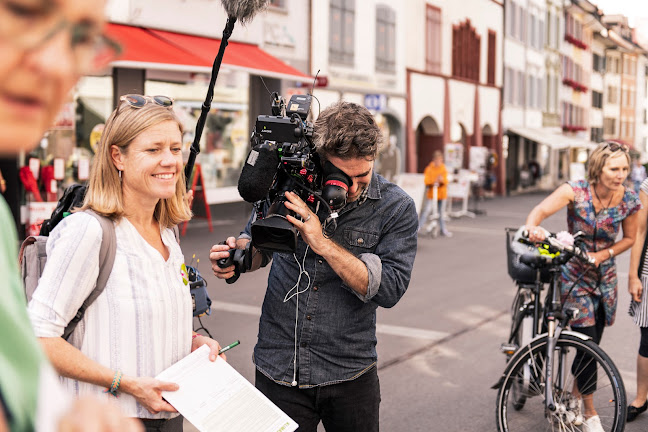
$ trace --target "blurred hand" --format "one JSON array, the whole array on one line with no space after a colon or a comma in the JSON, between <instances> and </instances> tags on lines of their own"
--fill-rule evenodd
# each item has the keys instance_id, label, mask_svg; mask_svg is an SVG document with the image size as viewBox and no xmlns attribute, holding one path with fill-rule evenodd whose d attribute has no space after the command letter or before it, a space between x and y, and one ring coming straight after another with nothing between
<instances>
[{"instance_id":1,"label":"blurred hand","mask_svg":"<svg viewBox=\"0 0 648 432\"><path fill-rule=\"evenodd\" d=\"M192 343L191 352L197 349L203 345L208 345L210 349L210 361L216 361L216 358L221 347L217 341L204 335L199 335L192 339ZM226 356L224 353L219 355L222 359L226 361Z\"/></svg>"},{"instance_id":2,"label":"blurred hand","mask_svg":"<svg viewBox=\"0 0 648 432\"><path fill-rule=\"evenodd\" d=\"M123 377L120 390L123 388L125 392L130 394L137 399L138 402L152 414L156 414L162 411L169 412L178 412L175 408L163 399L161 395L162 391L175 391L179 389L179 385L175 383L161 381L150 377Z\"/></svg>"},{"instance_id":3,"label":"blurred hand","mask_svg":"<svg viewBox=\"0 0 648 432\"><path fill-rule=\"evenodd\" d=\"M632 297L633 301L640 303L642 297L643 287L640 279L635 277L630 279L629 280L628 290Z\"/></svg>"},{"instance_id":4,"label":"blurred hand","mask_svg":"<svg viewBox=\"0 0 648 432\"><path fill-rule=\"evenodd\" d=\"M58 432L110 432L114 431L119 432L144 432L145 429L140 421L134 418L124 417L120 410L115 404L103 402L95 399L86 397L75 401L74 405L71 408L60 420L58 426Z\"/></svg>"},{"instance_id":5,"label":"blurred hand","mask_svg":"<svg viewBox=\"0 0 648 432\"><path fill-rule=\"evenodd\" d=\"M228 279L234 276L235 265L232 265L226 268L220 268L217 263L218 259L229 258L229 249L236 249L236 239L233 237L228 237L225 245L218 244L211 247L209 256L212 264L212 269L215 276L220 279Z\"/></svg>"},{"instance_id":6,"label":"blurred hand","mask_svg":"<svg viewBox=\"0 0 648 432\"><path fill-rule=\"evenodd\" d=\"M526 229L528 232L529 240L532 242L541 242L545 240L546 238L546 230L540 226L532 226L528 225L527 224Z\"/></svg>"},{"instance_id":7,"label":"blurred hand","mask_svg":"<svg viewBox=\"0 0 648 432\"><path fill-rule=\"evenodd\" d=\"M595 260L593 264L597 267L603 262L609 259L609 253L606 249L602 251L594 252L588 252L587 255Z\"/></svg>"}]
</instances>

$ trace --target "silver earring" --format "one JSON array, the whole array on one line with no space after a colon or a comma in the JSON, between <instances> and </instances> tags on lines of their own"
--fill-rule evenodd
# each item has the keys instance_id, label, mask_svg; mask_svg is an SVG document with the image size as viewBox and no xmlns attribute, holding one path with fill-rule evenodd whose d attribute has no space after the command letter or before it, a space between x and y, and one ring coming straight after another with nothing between
<instances>
[{"instance_id":1,"label":"silver earring","mask_svg":"<svg viewBox=\"0 0 648 432\"><path fill-rule=\"evenodd\" d=\"M118 170L120 181L122 178L122 171L120 170Z\"/></svg>"}]
</instances>

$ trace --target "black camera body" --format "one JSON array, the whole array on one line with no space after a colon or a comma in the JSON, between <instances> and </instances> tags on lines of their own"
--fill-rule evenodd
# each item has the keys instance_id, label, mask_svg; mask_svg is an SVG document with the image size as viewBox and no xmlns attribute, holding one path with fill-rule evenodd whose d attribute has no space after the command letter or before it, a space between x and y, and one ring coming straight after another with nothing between
<instances>
[{"instance_id":1,"label":"black camera body","mask_svg":"<svg viewBox=\"0 0 648 432\"><path fill-rule=\"evenodd\" d=\"M259 211L257 220L251 225L252 246L266 252L295 252L298 230L287 220L286 215L297 216L285 206L285 192L290 191L295 192L316 213L318 202L323 203L331 215L346 204L347 193L352 181L347 175L328 161L322 163L313 143L313 123L307 121L312 99L312 95L293 95L287 104L276 92L273 96L272 111L273 115L259 115L251 139L251 149L239 180L239 192L246 201L254 203L261 201L271 203L265 215Z\"/></svg>"}]
</instances>

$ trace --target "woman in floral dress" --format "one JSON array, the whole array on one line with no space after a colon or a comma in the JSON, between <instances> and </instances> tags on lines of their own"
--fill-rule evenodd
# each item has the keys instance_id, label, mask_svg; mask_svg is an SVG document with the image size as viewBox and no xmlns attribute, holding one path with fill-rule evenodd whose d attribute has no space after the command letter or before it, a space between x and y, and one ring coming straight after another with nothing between
<instances>
[{"instance_id":1,"label":"woman in floral dress","mask_svg":"<svg viewBox=\"0 0 648 432\"><path fill-rule=\"evenodd\" d=\"M571 181L560 186L548 197L533 209L526 220L526 227L529 232L529 239L536 242L544 240L546 231L539 226L540 222L567 206L567 218L569 233L583 232L584 247L590 257L594 259L594 267L575 258L563 266L561 293L564 308L574 308L578 313L570 323L572 329L591 337L596 343L600 343L604 328L614 323L617 305L617 275L614 257L630 248L635 240L637 229L637 213L642 206L634 190L623 187L631 166L627 146L613 142L606 142L600 144L591 154L588 164L588 180ZM584 431L603 431L598 414L593 406L592 397L596 387L596 369L582 368L576 365L588 364L577 354L571 371L577 376L572 393L582 396L584 411ZM617 241L620 226L623 228L623 237Z\"/></svg>"}]
</instances>

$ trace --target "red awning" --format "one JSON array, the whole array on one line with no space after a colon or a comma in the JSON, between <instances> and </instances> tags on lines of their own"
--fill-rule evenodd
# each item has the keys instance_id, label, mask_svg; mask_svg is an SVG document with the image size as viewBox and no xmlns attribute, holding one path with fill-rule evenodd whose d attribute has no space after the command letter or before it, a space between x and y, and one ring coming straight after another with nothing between
<instances>
[{"instance_id":1,"label":"red awning","mask_svg":"<svg viewBox=\"0 0 648 432\"><path fill-rule=\"evenodd\" d=\"M111 23L107 27L107 34L121 43L123 52L113 65L119 67L168 70L211 73L213 62L219 50L220 40L184 34ZM292 67L261 49L255 45L229 41L223 57L222 66L225 68L241 70L256 75L274 78L308 82L313 81L311 77Z\"/></svg>"},{"instance_id":2,"label":"red awning","mask_svg":"<svg viewBox=\"0 0 648 432\"><path fill-rule=\"evenodd\" d=\"M144 28L114 24L108 24L106 30L108 35L119 42L122 47L122 53L114 63L118 66L127 67L132 63L130 67L147 68L171 69L176 70L180 66L183 71L188 67L194 72L196 67L202 67L207 66L203 60L186 51L163 42L149 30Z\"/></svg>"}]
</instances>

